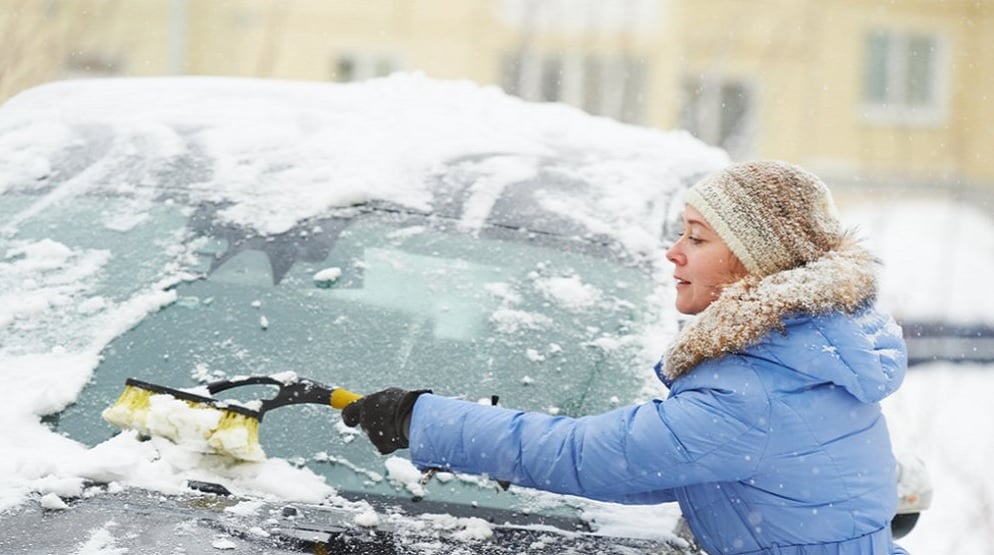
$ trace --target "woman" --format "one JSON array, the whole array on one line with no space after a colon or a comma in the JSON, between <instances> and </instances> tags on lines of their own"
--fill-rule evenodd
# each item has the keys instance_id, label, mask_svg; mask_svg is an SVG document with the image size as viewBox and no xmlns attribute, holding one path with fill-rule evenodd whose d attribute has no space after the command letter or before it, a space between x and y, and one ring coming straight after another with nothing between
<instances>
[{"instance_id":1,"label":"woman","mask_svg":"<svg viewBox=\"0 0 994 555\"><path fill-rule=\"evenodd\" d=\"M383 454L409 446L414 464L477 473L529 487L622 503L677 502L701 546L711 554L878 554L907 553L892 542L889 523L896 509L896 466L879 401L899 388L906 368L906 353L899 326L888 316L874 310L876 261L838 222L829 191L817 177L793 165L771 160L734 164L694 185L687 193L682 237L665 253L675 267L678 311L696 316L679 334L656 371L670 390L668 398L576 419L487 407L417 391L390 389L369 396L344 409L343 417L349 426L360 425Z\"/></svg>"}]
</instances>

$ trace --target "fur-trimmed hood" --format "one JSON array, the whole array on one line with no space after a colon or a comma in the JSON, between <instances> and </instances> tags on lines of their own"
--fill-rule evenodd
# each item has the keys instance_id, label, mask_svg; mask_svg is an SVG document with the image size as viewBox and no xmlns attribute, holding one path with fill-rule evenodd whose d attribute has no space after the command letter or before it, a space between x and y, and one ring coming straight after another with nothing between
<instances>
[{"instance_id":1,"label":"fur-trimmed hood","mask_svg":"<svg viewBox=\"0 0 994 555\"><path fill-rule=\"evenodd\" d=\"M742 351L755 344L771 331L783 330L785 318L800 314L820 315L835 312L853 314L873 301L877 295L876 258L850 235L846 235L837 247L820 258L802 266L763 277L748 276L726 287L717 299L683 328L666 355L663 370L666 378L671 381L687 372L703 361Z\"/></svg>"}]
</instances>

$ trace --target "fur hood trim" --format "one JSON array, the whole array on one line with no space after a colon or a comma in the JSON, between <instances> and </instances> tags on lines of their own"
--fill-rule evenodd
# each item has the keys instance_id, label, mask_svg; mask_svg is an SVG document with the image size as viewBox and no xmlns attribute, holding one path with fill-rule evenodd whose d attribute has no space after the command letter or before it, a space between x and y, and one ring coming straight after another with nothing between
<instances>
[{"instance_id":1,"label":"fur hood trim","mask_svg":"<svg viewBox=\"0 0 994 555\"><path fill-rule=\"evenodd\" d=\"M818 259L801 266L762 277L748 276L726 287L717 299L679 332L665 359L664 374L670 380L677 378L705 360L744 350L757 343L772 330L784 331L784 318L797 314L823 314L839 311L852 314L875 300L877 290L876 267L879 261L850 234L845 234L839 246Z\"/></svg>"}]
</instances>

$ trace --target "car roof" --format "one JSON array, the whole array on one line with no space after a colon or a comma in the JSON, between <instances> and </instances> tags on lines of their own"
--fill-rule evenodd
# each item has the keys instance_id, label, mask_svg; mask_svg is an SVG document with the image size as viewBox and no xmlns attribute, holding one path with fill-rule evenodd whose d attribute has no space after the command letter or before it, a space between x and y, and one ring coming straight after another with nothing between
<instances>
[{"instance_id":1,"label":"car roof","mask_svg":"<svg viewBox=\"0 0 994 555\"><path fill-rule=\"evenodd\" d=\"M223 207L218 214L222 221L265 235L281 233L335 208L376 203L453 218L468 228L492 225L613 240L640 254L653 249L667 224L681 210L676 195L690 182L727 162L723 152L704 145L684 132L663 132L593 117L563 105L527 103L494 89L461 82L439 82L416 74L347 85L205 77L89 80L57 82L20 94L0 110L0 192L18 190L48 195L113 194L151 198L164 195L193 205L210 202ZM3 226L9 232L23 216L17 216Z\"/></svg>"}]
</instances>

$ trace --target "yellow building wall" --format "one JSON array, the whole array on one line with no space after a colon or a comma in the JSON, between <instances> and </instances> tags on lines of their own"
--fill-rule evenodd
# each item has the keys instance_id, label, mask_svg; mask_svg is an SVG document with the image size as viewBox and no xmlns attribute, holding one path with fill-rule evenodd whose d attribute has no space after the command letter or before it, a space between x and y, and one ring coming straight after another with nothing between
<instances>
[{"instance_id":1,"label":"yellow building wall","mask_svg":"<svg viewBox=\"0 0 994 555\"><path fill-rule=\"evenodd\" d=\"M0 102L24 89L44 82L74 77L122 74L138 76L170 74L168 25L170 21L170 0L67 0L46 2L37 0L0 0Z\"/></svg>"},{"instance_id":2,"label":"yellow building wall","mask_svg":"<svg viewBox=\"0 0 994 555\"><path fill-rule=\"evenodd\" d=\"M906 179L986 185L994 189L994 166L986 154L994 140L994 75L994 0L658 0L654 19L637 28L592 26L579 29L555 23L530 27L523 21L511 21L506 0L234 0L0 0L0 100L39 82L101 72L135 76L172 74L223 75L310 80L344 79L339 59L351 57L364 66L355 77L388 70L417 70L442 79L469 79L485 85L501 84L504 58L522 51L579 58L592 52L605 57L624 55L638 60L647 68L640 122L667 130L679 126L684 81L711 75L748 82L756 100L749 156L785 158L837 176L857 176L896 182ZM875 28L936 33L944 44L948 82L946 118L929 125L881 123L862 114L864 35Z\"/></svg>"},{"instance_id":3,"label":"yellow building wall","mask_svg":"<svg viewBox=\"0 0 994 555\"><path fill-rule=\"evenodd\" d=\"M982 99L994 80L978 71L978 56L989 61L992 55L991 17L988 3L903 0L895 3L846 0L826 0L821 2L714 0L688 3L683 22L684 74L714 73L757 83L758 121L756 156L791 159L832 172L898 177L912 175L945 179L967 176L994 181L994 163L985 162L977 145L990 144L990 126L975 124L980 121L992 122L990 104ZM862 96L865 35L874 28L895 31L920 31L938 35L944 43L949 85L946 116L935 124L882 123L864 115Z\"/></svg>"},{"instance_id":4,"label":"yellow building wall","mask_svg":"<svg viewBox=\"0 0 994 555\"><path fill-rule=\"evenodd\" d=\"M804 150L796 138L809 119L810 95L819 91L812 90L811 68L818 64L818 52L812 48L808 18L812 4L787 0L759 0L755 2L741 2L734 0L715 0L707 2L687 2L685 16L674 31L680 35L682 76L709 76L742 81L751 85L756 102L756 141L754 155L758 157L776 157L795 160L802 155Z\"/></svg>"},{"instance_id":5,"label":"yellow building wall","mask_svg":"<svg viewBox=\"0 0 994 555\"><path fill-rule=\"evenodd\" d=\"M963 173L971 179L980 179L994 184L994 156L990 155L994 147L994 62L994 2L985 1L977 4L963 25L969 37L963 39L967 52L959 61L959 76L954 94L954 103L962 108L951 125L957 129L957 142L953 147L962 150Z\"/></svg>"},{"instance_id":6,"label":"yellow building wall","mask_svg":"<svg viewBox=\"0 0 994 555\"><path fill-rule=\"evenodd\" d=\"M237 3L192 2L191 7L188 72L195 74L215 74L219 72L242 76L327 80L335 78L335 60L339 55L352 54L392 60L397 69L421 71L440 78L464 78L489 82L493 80L493 40L478 40L492 21L482 15L490 11L491 1L469 0L453 3L436 0L413 2L391 0L367 0L362 2L337 0L284 3L274 3L267 0L250 0Z\"/></svg>"},{"instance_id":7,"label":"yellow building wall","mask_svg":"<svg viewBox=\"0 0 994 555\"><path fill-rule=\"evenodd\" d=\"M839 95L826 97L818 127L826 139L819 150L828 159L855 161L854 167L865 172L904 175L918 174L944 178L954 177L964 166L964 137L957 123L963 120L964 97L972 94L965 85L970 78L965 67L967 44L971 39L970 9L965 3L947 2L908 2L903 4L881 5L877 10L866 10L859 2L838 2L839 15L836 19L843 36L855 37L860 40L873 29L881 29L933 33L940 38L948 86L943 107L945 113L938 121L921 124L911 123L880 123L862 114L860 67L855 75L836 70L832 78L851 84L839 91ZM825 47L831 48L833 43L826 40ZM862 47L862 42L855 42L856 47ZM846 45L835 44L840 49Z\"/></svg>"}]
</instances>

